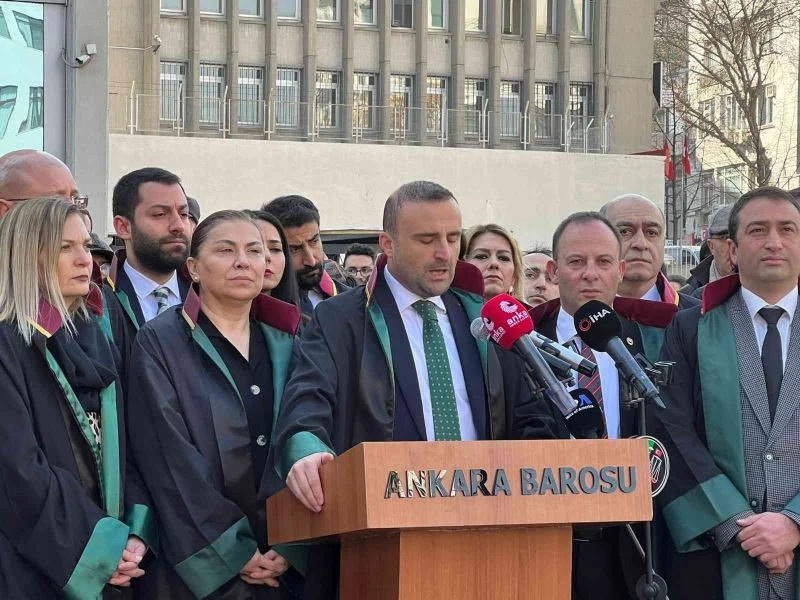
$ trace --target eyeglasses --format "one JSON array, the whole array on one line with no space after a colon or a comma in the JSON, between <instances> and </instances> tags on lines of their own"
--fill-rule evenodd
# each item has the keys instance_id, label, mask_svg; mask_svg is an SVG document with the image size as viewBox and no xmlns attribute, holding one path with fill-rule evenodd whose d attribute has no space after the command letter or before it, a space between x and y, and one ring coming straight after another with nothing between
<instances>
[{"instance_id":1,"label":"eyeglasses","mask_svg":"<svg viewBox=\"0 0 800 600\"><path fill-rule=\"evenodd\" d=\"M80 209L84 209L88 207L89 199L89 195L81 195L77 193L69 197L64 198ZM7 202L11 202L16 203L34 199L36 198L28 198L6 199L5 198L1 199Z\"/></svg>"},{"instance_id":2,"label":"eyeglasses","mask_svg":"<svg viewBox=\"0 0 800 600\"><path fill-rule=\"evenodd\" d=\"M350 267L345 270L348 275L355 276L359 274L363 276L367 277L372 274L374 267L366 267L358 268L354 267Z\"/></svg>"}]
</instances>

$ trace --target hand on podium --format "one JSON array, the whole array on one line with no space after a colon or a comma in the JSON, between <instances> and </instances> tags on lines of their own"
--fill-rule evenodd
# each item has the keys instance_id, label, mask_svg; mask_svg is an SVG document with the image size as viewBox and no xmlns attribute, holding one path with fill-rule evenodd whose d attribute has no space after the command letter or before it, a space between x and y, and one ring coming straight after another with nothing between
<instances>
[{"instance_id":1,"label":"hand on podium","mask_svg":"<svg viewBox=\"0 0 800 600\"><path fill-rule=\"evenodd\" d=\"M319 467L334 460L334 456L326 452L318 452L305 457L295 462L288 474L286 481L287 486L296 497L310 510L318 513L322 508L324 501L324 497L319 474Z\"/></svg>"}]
</instances>

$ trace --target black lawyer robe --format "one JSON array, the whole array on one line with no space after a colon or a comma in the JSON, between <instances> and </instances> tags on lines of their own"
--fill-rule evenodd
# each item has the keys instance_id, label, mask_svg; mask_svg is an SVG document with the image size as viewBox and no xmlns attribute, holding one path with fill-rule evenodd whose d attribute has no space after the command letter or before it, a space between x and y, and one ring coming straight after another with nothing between
<instances>
[{"instance_id":1,"label":"black lawyer robe","mask_svg":"<svg viewBox=\"0 0 800 600\"><path fill-rule=\"evenodd\" d=\"M59 315L43 301L32 345L27 346L13 323L0 323L0 468L0 598L120 598L122 590L105 585L118 564L129 535L141 537L149 547L157 547L156 523L149 507L136 501L146 496L127 455L122 387L118 377L100 396L102 431L101 449L97 445L88 420L62 365L56 360L55 335L65 335ZM119 358L95 319L75 315L76 334L93 355L107 360L107 368L119 369ZM99 290L93 286L87 302L98 317L102 306Z\"/></svg>"},{"instance_id":2,"label":"black lawyer robe","mask_svg":"<svg viewBox=\"0 0 800 600\"><path fill-rule=\"evenodd\" d=\"M192 289L183 308L174 307L142 327L135 341L127 389L137 405L129 412L131 446L159 515L164 559L171 568L148 592L150 598L178 599L200 597L232 599L283 598L284 591L245 584L237 574L258 548L266 552L265 498L255 485L250 447L251 439L246 413L229 369L197 323L200 309L199 297ZM296 307L262 295L254 303L252 314L267 345L275 385L267 397L280 399L300 314Z\"/></svg>"},{"instance_id":3,"label":"black lawyer robe","mask_svg":"<svg viewBox=\"0 0 800 600\"><path fill-rule=\"evenodd\" d=\"M573 547L573 586L576 600L587 598L613 598L617 600L635 599L635 583L644 572L644 564L636 550L626 530L621 527L610 527L603 530L603 543L587 542L574 542ZM555 299L533 309L530 314L534 320L536 332L557 341L557 321L560 308L560 299ZM620 374L619 384L620 420L620 439L639 435L638 411L634 409L625 407L628 400L627 385ZM632 355L646 352L640 327L633 321L620 314L622 329L621 338ZM630 304L646 302L652 308L663 303L633 300ZM628 596L618 596L620 586L627 591ZM619 309L616 301L613 308Z\"/></svg>"},{"instance_id":4,"label":"black lawyer robe","mask_svg":"<svg viewBox=\"0 0 800 600\"><path fill-rule=\"evenodd\" d=\"M412 359L407 354L402 367L396 350L404 343L405 331L393 336L390 331L396 305L390 295L386 303L379 298L388 291L383 274L387 257L381 256L369 284L331 298L318 306L293 355L292 373L286 388L274 434L270 460L283 481L294 462L314 452L326 451L338 454L365 441L425 440L425 427ZM474 340L469 333L469 322L478 316L482 302L482 278L475 266L459 262L452 287L443 296L453 326L457 311L461 311L461 326L454 329L463 368L465 355L476 353L479 367L463 371L468 390L475 376L478 380L477 388L470 396L474 422L480 439L554 439L559 435L549 404L531 394L522 377L524 368L520 359L496 346ZM306 600L328 600L335 596L338 564L338 548L312 547L306 577Z\"/></svg>"}]
</instances>

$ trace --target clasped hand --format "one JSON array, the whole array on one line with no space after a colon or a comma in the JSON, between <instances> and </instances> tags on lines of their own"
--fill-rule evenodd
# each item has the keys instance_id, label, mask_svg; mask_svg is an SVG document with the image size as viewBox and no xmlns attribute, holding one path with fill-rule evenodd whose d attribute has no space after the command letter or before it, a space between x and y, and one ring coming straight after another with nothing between
<instances>
[{"instance_id":1,"label":"clasped hand","mask_svg":"<svg viewBox=\"0 0 800 600\"><path fill-rule=\"evenodd\" d=\"M287 560L272 549L263 554L258 551L256 551L252 558L243 567L240 572L240 578L249 584L256 585L265 585L276 588L280 586L277 578L288 570L289 566Z\"/></svg>"},{"instance_id":2,"label":"clasped hand","mask_svg":"<svg viewBox=\"0 0 800 600\"><path fill-rule=\"evenodd\" d=\"M108 584L121 587L129 587L132 578L141 577L146 572L138 566L143 558L147 550L145 543L139 538L134 536L130 536L117 567L109 580Z\"/></svg>"},{"instance_id":3,"label":"clasped hand","mask_svg":"<svg viewBox=\"0 0 800 600\"><path fill-rule=\"evenodd\" d=\"M800 528L790 519L781 513L765 512L736 521L742 529L736 538L744 551L761 562L769 569L770 573L779 574L785 573L790 567L793 561L795 548L800 544Z\"/></svg>"}]
</instances>

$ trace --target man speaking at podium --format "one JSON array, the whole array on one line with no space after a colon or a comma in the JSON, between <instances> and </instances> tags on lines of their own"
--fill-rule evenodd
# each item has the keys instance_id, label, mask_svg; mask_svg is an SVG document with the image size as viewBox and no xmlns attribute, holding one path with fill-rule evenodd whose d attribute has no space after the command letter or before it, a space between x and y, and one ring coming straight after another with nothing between
<instances>
[{"instance_id":1,"label":"man speaking at podium","mask_svg":"<svg viewBox=\"0 0 800 600\"><path fill-rule=\"evenodd\" d=\"M658 500L678 552L665 574L673 598L695 600L796 600L800 598L795 552L800 542L800 344L800 320L797 312L800 265L800 203L784 190L766 187L747 192L735 203L729 218L729 245L738 273L707 284L701 306L679 313L666 333L663 358L675 362L675 380L662 396L667 409L650 411L651 433L664 443L670 455L671 476Z\"/></svg>"},{"instance_id":2,"label":"man speaking at podium","mask_svg":"<svg viewBox=\"0 0 800 600\"><path fill-rule=\"evenodd\" d=\"M469 323L479 316L482 303L482 276L474 266L458 261L462 224L459 206L450 191L433 182L412 182L397 189L385 203L380 245L383 253L367 286L347 291L319 305L294 352L292 370L274 432L271 460L288 487L311 511L320 511L325 501L317 470L335 456L362 442L512 439L543 439L561 437L549 405L531 393L522 377L523 364L515 355L472 337ZM329 600L336 597L339 559L339 546L314 546L306 570L305 600Z\"/></svg>"}]
</instances>

